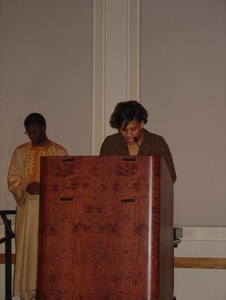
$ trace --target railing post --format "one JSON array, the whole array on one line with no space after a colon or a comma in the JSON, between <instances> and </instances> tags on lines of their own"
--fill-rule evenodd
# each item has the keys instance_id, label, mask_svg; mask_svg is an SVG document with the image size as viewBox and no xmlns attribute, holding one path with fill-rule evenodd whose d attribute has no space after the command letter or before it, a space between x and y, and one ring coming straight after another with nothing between
<instances>
[{"instance_id":1,"label":"railing post","mask_svg":"<svg viewBox=\"0 0 226 300\"><path fill-rule=\"evenodd\" d=\"M5 299L7 300L11 300L12 298L12 276L11 265L12 261L11 256L12 251L11 234L8 229L9 228L11 228L11 220L7 220L7 217L6 220L8 226L5 226L5 235L6 239L5 246Z\"/></svg>"},{"instance_id":2,"label":"railing post","mask_svg":"<svg viewBox=\"0 0 226 300\"><path fill-rule=\"evenodd\" d=\"M0 244L5 242L5 300L12 300L12 244L11 239L15 237L15 235L11 227L11 220L7 219L7 215L15 215L17 211L13 210L0 210L0 215L4 223L5 227L5 237L1 238L0 240Z\"/></svg>"}]
</instances>

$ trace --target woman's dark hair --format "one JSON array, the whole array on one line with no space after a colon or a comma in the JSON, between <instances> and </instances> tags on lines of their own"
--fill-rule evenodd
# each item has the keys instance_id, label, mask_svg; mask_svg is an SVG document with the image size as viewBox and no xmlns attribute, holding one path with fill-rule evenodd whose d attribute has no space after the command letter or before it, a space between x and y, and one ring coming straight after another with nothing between
<instances>
[{"instance_id":1,"label":"woman's dark hair","mask_svg":"<svg viewBox=\"0 0 226 300\"><path fill-rule=\"evenodd\" d=\"M146 124L148 120L148 113L144 107L138 102L134 100L129 100L131 101L122 102L118 103L115 108L114 111L111 116L109 122L111 127L119 129L124 122L125 122L124 126L124 130L128 124L133 120L137 120L140 124L142 120L143 121L145 125Z\"/></svg>"},{"instance_id":2,"label":"woman's dark hair","mask_svg":"<svg viewBox=\"0 0 226 300\"><path fill-rule=\"evenodd\" d=\"M41 114L37 113L32 113L30 114L26 117L26 118L24 122L24 126L27 127L34 125L42 126L46 126L46 122L44 118Z\"/></svg>"}]
</instances>

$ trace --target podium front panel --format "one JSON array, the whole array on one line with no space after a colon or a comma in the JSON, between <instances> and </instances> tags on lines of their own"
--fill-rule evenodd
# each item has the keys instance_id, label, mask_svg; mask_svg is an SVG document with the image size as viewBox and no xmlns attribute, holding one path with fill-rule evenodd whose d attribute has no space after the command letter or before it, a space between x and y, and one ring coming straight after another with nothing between
<instances>
[{"instance_id":1,"label":"podium front panel","mask_svg":"<svg viewBox=\"0 0 226 300\"><path fill-rule=\"evenodd\" d=\"M160 193L161 185L161 160L157 157L110 157L77 156L73 157L42 157L40 220L38 294L40 300L150 300L156 300L160 299L161 278L161 246L161 220L160 215L161 197ZM167 292L167 288L161 299L172 299L164 296Z\"/></svg>"}]
</instances>

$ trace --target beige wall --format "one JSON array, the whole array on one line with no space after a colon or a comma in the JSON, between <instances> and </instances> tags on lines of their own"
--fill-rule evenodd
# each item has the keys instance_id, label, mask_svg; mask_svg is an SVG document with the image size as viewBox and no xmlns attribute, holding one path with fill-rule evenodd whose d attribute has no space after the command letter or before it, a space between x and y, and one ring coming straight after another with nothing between
<instances>
[{"instance_id":1,"label":"beige wall","mask_svg":"<svg viewBox=\"0 0 226 300\"><path fill-rule=\"evenodd\" d=\"M28 112L39 111L45 115L48 123L48 133L50 138L64 145L72 155L97 154L102 139L111 132L108 123L109 116L116 102L137 97L149 111L150 116L147 128L165 137L172 151L178 175L178 180L175 186L175 223L181 225L205 225L224 226L226 222L225 214L226 176L226 141L225 60L225 1L185 1L173 0L170 4L166 1L130 0L64 1L36 1L32 3L27 0L18 2L1 0L0 37L0 136L1 140L0 161L1 165L0 178L0 208L14 208L14 201L7 191L6 176L13 149L27 140L23 133L23 121ZM102 91L95 98L94 85L102 69L102 76L96 91ZM98 17L93 21L93 7L102 12L102 20ZM99 44L102 49L101 55L93 55L93 49ZM94 24L101 35L95 36ZM118 24L122 27L120 31Z\"/></svg>"},{"instance_id":2,"label":"beige wall","mask_svg":"<svg viewBox=\"0 0 226 300\"><path fill-rule=\"evenodd\" d=\"M152 131L164 136L172 150L178 177L175 187L175 223L179 225L226 226L226 99L225 88L226 54L226 2L219 0L188 0L157 1L141 0L141 7L141 101L150 113L148 128Z\"/></svg>"},{"instance_id":3,"label":"beige wall","mask_svg":"<svg viewBox=\"0 0 226 300\"><path fill-rule=\"evenodd\" d=\"M226 277L226 269L217 269L179 268L175 268L175 274L174 287L176 298L182 300L224 300L226 297L226 287L225 283ZM181 243L178 248L175 249L175 257L184 257L188 258L195 257L200 259L205 258L225 258L226 248L226 227L183 227L183 238Z\"/></svg>"},{"instance_id":4,"label":"beige wall","mask_svg":"<svg viewBox=\"0 0 226 300\"><path fill-rule=\"evenodd\" d=\"M34 1L24 0L20 1L0 0L0 7L0 131L1 142L0 161L1 168L0 173L0 209L14 208L14 200L7 190L6 179L9 164L14 148L27 140L24 135L23 120L31 112L41 112L47 119L47 130L49 138L65 146L71 155L91 154L92 110L92 47L93 1L74 0L42 0Z\"/></svg>"}]
</instances>

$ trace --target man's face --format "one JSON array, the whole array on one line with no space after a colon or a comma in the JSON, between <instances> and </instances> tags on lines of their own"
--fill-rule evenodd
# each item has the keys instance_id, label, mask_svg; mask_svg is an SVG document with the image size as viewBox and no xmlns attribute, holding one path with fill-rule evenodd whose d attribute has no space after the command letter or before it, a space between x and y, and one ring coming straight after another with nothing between
<instances>
[{"instance_id":1,"label":"man's face","mask_svg":"<svg viewBox=\"0 0 226 300\"><path fill-rule=\"evenodd\" d=\"M46 130L45 126L33 125L25 127L25 133L29 138L31 141L33 146L37 146L41 145L44 140L45 140L46 136L45 132Z\"/></svg>"},{"instance_id":2,"label":"man's face","mask_svg":"<svg viewBox=\"0 0 226 300\"><path fill-rule=\"evenodd\" d=\"M141 140L143 135L142 133L142 129L144 125L144 123L142 120L140 124L137 120L134 119L127 125L125 129L123 129L124 127L125 122L124 122L119 130L127 144L130 145L131 145L135 144L134 137L137 137L139 142Z\"/></svg>"}]
</instances>

